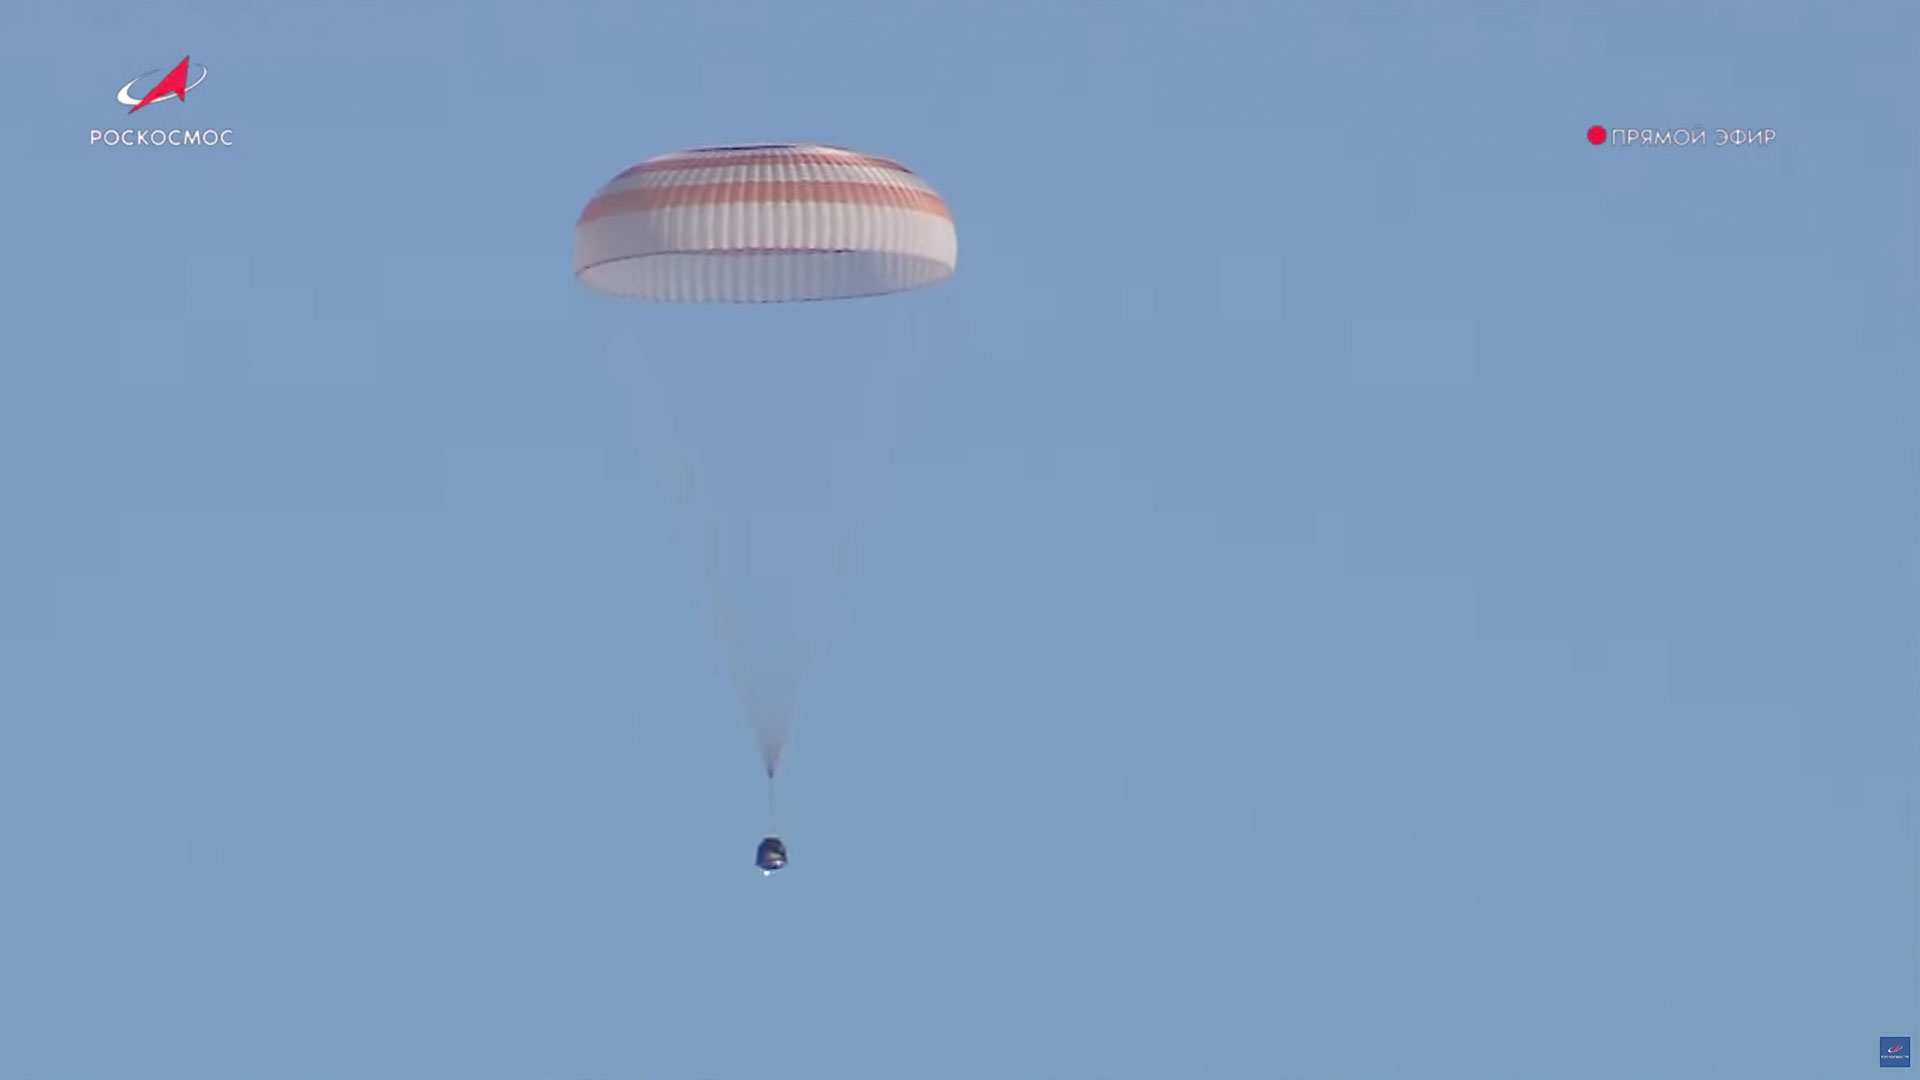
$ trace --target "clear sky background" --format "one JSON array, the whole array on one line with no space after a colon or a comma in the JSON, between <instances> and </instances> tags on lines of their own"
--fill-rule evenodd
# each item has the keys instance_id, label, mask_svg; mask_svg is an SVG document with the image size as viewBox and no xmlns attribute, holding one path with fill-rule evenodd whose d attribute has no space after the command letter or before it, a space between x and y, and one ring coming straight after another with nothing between
<instances>
[{"instance_id":1,"label":"clear sky background","mask_svg":"<svg viewBox=\"0 0 1920 1080\"><path fill-rule=\"evenodd\" d=\"M1919 6L1897 2L1771 4L611 3L6 3L0 15L10 74L0 264L0 1073L17 1078L694 1078L1841 1077L1876 1070L1878 1036L1916 1034L1920 944L1913 768L1920 700L1920 491ZM829 339L881 343L913 371L838 628L807 682L781 785L794 869L767 881L748 862L767 817L760 772L658 474L637 362L782 347L803 364ZM900 158L944 192L960 225L960 272L934 291L747 321L594 298L571 280L572 221L593 190L627 164L689 145L816 139ZM211 73L189 98L143 111L155 126L232 128L236 146L214 150L89 148L88 129L123 126L120 84L189 53ZM1588 125L1777 129L1769 148L1592 148Z\"/></svg>"}]
</instances>

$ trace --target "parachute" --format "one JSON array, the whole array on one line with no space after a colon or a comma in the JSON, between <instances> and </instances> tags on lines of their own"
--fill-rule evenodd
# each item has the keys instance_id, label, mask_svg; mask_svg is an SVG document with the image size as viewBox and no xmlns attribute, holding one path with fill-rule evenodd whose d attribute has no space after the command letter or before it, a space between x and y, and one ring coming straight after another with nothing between
<instances>
[{"instance_id":1,"label":"parachute","mask_svg":"<svg viewBox=\"0 0 1920 1080\"><path fill-rule=\"evenodd\" d=\"M591 290L621 298L689 305L735 305L693 328L699 347L659 361L656 402L671 406L654 419L677 435L669 469L693 526L706 586L736 693L756 735L769 784L778 771L798 688L850 559L846 529L859 477L879 455L847 445L866 423L854 415L885 373L847 372L885 359L883 320L850 318L792 302L853 299L917 289L950 277L956 265L956 235L951 214L938 192L897 162L841 148L810 144L767 144L694 149L654 158L621 172L594 194L575 224L575 278ZM626 352L656 353L638 315L621 314L615 325L642 327ZM764 319L737 305L771 305Z\"/></svg>"},{"instance_id":2,"label":"parachute","mask_svg":"<svg viewBox=\"0 0 1920 1080\"><path fill-rule=\"evenodd\" d=\"M789 144L697 149L653 159L623 171L594 195L576 225L575 273L583 284L601 291L653 301L714 302L782 302L854 298L919 288L947 278L955 268L956 236L950 212L938 194L905 167L888 160L833 147Z\"/></svg>"}]
</instances>

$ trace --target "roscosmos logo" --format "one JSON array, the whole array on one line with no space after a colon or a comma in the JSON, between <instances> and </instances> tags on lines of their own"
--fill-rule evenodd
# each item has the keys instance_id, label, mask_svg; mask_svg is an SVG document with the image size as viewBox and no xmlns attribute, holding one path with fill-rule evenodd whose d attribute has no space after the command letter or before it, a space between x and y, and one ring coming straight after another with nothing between
<instances>
[{"instance_id":1,"label":"roscosmos logo","mask_svg":"<svg viewBox=\"0 0 1920 1080\"><path fill-rule=\"evenodd\" d=\"M129 115L163 102L185 103L190 93L206 80L209 71L204 64L195 65L188 55L170 68L154 68L138 75L123 84L115 97L119 104L127 106ZM189 128L157 128L95 129L90 132L90 145L119 146L233 146L233 131L229 128L201 126Z\"/></svg>"},{"instance_id":2,"label":"roscosmos logo","mask_svg":"<svg viewBox=\"0 0 1920 1080\"><path fill-rule=\"evenodd\" d=\"M137 112L150 104L172 98L184 101L188 91L198 86L206 78L207 70L204 64L199 67L198 77L189 81L190 69L190 57L183 57L171 71L138 97L133 96L134 89L160 69L148 71L128 81L120 90L117 96L120 103L131 106L128 113Z\"/></svg>"}]
</instances>

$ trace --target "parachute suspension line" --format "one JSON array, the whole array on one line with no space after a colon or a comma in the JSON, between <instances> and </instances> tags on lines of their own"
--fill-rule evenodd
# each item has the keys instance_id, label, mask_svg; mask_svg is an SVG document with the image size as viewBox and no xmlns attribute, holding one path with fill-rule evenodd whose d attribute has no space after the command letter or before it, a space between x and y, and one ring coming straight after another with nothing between
<instances>
[{"instance_id":1,"label":"parachute suspension line","mask_svg":"<svg viewBox=\"0 0 1920 1080\"><path fill-rule=\"evenodd\" d=\"M768 781L769 835L779 836L778 814L774 773L772 769L768 769Z\"/></svg>"},{"instance_id":2,"label":"parachute suspension line","mask_svg":"<svg viewBox=\"0 0 1920 1080\"><path fill-rule=\"evenodd\" d=\"M686 436L668 403L677 396L673 365L648 359L634 365L614 365L615 375L646 422L639 425L643 452L679 511L672 516L680 541L687 550L709 603L710 628L719 644L725 670L739 700L770 780L779 766L792 711L790 686L769 691L755 679L753 653L743 629L751 619L731 594L721 568L723 544L717 510L702 497L700 473L691 455L679 445ZM617 336L611 352L643 352L638 343L625 336ZM803 643L795 668L804 667L808 658Z\"/></svg>"}]
</instances>

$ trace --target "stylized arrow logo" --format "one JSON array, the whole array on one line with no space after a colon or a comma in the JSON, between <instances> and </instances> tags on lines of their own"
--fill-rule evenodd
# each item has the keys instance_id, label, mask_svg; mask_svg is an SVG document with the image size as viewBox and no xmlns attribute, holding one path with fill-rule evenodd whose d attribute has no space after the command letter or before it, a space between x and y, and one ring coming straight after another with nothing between
<instances>
[{"instance_id":1,"label":"stylized arrow logo","mask_svg":"<svg viewBox=\"0 0 1920 1080\"><path fill-rule=\"evenodd\" d=\"M189 57L184 57L177 66L146 93L144 97L129 110L130 114L138 111L149 104L170 96L176 96L183 101L188 88ZM123 100L127 97L132 85L131 83L121 91Z\"/></svg>"}]
</instances>

